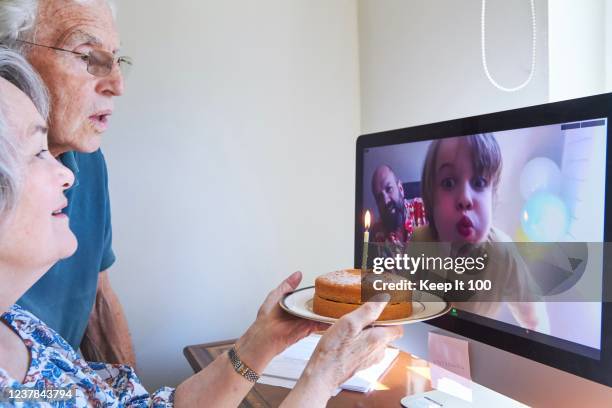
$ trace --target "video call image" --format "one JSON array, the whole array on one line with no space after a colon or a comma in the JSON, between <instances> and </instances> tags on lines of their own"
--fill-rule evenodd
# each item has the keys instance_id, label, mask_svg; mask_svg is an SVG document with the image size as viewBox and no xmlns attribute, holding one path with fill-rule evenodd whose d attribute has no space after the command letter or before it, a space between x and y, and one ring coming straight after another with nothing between
<instances>
[{"instance_id":1,"label":"video call image","mask_svg":"<svg viewBox=\"0 0 612 408\"><path fill-rule=\"evenodd\" d=\"M603 251L590 251L588 257L564 256L562 243L580 243L585 246L604 242L604 222L607 120L594 118L586 121L559 124L366 148L363 157L363 211L370 210L374 219L369 235L374 242L399 244L413 242L487 242L542 243L560 243L554 258L559 260L550 274L570 273L580 267L583 272L572 286L543 297L539 301L521 305L506 302L486 314L475 312L493 320L484 324L504 323L501 328L513 328L517 334L527 329L596 350L601 349L601 303L594 301L572 301L585 286L601 288L603 272ZM527 267L527 273L535 273Z\"/></svg>"}]
</instances>

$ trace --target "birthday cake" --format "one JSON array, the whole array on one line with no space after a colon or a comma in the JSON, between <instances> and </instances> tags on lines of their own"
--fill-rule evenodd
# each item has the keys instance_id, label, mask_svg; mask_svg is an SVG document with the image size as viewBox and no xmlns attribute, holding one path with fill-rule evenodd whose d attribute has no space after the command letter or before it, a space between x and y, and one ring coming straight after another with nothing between
<instances>
[{"instance_id":1,"label":"birthday cake","mask_svg":"<svg viewBox=\"0 0 612 408\"><path fill-rule=\"evenodd\" d=\"M345 269L328 273L315 279L315 292L313 300L313 312L328 317L338 318L356 309L363 304L362 299L362 274L360 269ZM378 320L392 320L405 318L410 316L412 312L411 296L409 291L392 291L387 293L392 297L381 314ZM366 274L365 279L381 279L388 282L398 281L401 277L388 273L380 275Z\"/></svg>"}]
</instances>

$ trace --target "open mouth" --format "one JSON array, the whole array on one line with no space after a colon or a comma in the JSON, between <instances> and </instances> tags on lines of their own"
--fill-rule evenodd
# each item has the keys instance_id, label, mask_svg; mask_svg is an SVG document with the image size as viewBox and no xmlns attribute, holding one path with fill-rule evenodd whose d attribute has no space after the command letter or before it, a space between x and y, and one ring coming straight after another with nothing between
<instances>
[{"instance_id":1,"label":"open mouth","mask_svg":"<svg viewBox=\"0 0 612 408\"><path fill-rule=\"evenodd\" d=\"M110 116L112 115L112 111L102 111L90 116L89 115L89 119L98 130L103 131L107 128Z\"/></svg>"},{"instance_id":2,"label":"open mouth","mask_svg":"<svg viewBox=\"0 0 612 408\"><path fill-rule=\"evenodd\" d=\"M94 120L104 123L107 123L109 115L105 114L101 114L103 115L94 115L90 117L93 121Z\"/></svg>"},{"instance_id":3,"label":"open mouth","mask_svg":"<svg viewBox=\"0 0 612 408\"><path fill-rule=\"evenodd\" d=\"M62 212L67 206L67 204L63 204L61 207L53 211L51 214L54 217L60 218L64 218L68 216Z\"/></svg>"}]
</instances>

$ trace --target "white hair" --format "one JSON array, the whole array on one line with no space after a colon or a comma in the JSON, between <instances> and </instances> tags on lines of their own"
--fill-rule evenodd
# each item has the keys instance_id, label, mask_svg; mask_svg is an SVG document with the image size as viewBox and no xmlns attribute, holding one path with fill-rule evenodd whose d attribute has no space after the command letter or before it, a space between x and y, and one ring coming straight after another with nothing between
<instances>
[{"instance_id":1,"label":"white hair","mask_svg":"<svg viewBox=\"0 0 612 408\"><path fill-rule=\"evenodd\" d=\"M17 150L18 141L15 136L10 134L4 112L5 104L0 93L0 227L11 213L16 204L19 195L20 185L20 171ZM48 95L41 79L27 61L16 52L5 47L0 47L0 77L13 84L30 98L41 115L46 121L49 111Z\"/></svg>"},{"instance_id":2,"label":"white hair","mask_svg":"<svg viewBox=\"0 0 612 408\"><path fill-rule=\"evenodd\" d=\"M14 49L23 54L24 50L24 44L18 42L15 40L25 40L29 41L33 40L33 35L36 29L36 17L40 0L0 0L0 44ZM116 8L114 0L106 0L112 13L114 19L116 15ZM87 3L93 0L71 0L80 3Z\"/></svg>"},{"instance_id":3,"label":"white hair","mask_svg":"<svg viewBox=\"0 0 612 408\"><path fill-rule=\"evenodd\" d=\"M14 51L0 45L0 76L14 85L30 98L43 119L47 120L49 113L49 97L46 88L41 79L34 69L25 59Z\"/></svg>"}]
</instances>

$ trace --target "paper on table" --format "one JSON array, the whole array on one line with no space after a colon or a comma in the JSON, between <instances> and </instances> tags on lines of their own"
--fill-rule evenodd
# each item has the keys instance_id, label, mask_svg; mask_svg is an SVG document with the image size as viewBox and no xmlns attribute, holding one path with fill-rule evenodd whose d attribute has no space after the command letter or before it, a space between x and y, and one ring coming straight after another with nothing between
<instances>
[{"instance_id":1,"label":"paper on table","mask_svg":"<svg viewBox=\"0 0 612 408\"><path fill-rule=\"evenodd\" d=\"M466 379L471 379L469 355L469 346L466 340L451 337L439 334L431 331L428 338L428 348L429 360L432 364L432 371L434 366L441 367L454 373ZM433 372L432 377L434 376Z\"/></svg>"},{"instance_id":2,"label":"paper on table","mask_svg":"<svg viewBox=\"0 0 612 408\"><path fill-rule=\"evenodd\" d=\"M469 357L469 346L467 341L430 332L428 341L431 379L431 384L433 388L467 401L473 402L473 389L471 379L471 375Z\"/></svg>"},{"instance_id":3,"label":"paper on table","mask_svg":"<svg viewBox=\"0 0 612 408\"><path fill-rule=\"evenodd\" d=\"M298 381L263 375L262 375L258 381L258 383L275 386L278 386L286 388L293 389ZM337 388L332 394L332 396L336 396L343 389Z\"/></svg>"},{"instance_id":4,"label":"paper on table","mask_svg":"<svg viewBox=\"0 0 612 408\"><path fill-rule=\"evenodd\" d=\"M378 380L388 368L399 354L399 350L392 348L385 348L385 355L382 361L375 365L374 365L367 369L359 371L345 383L341 385L341 388L354 391L367 392L371 390L376 384Z\"/></svg>"},{"instance_id":5,"label":"paper on table","mask_svg":"<svg viewBox=\"0 0 612 408\"><path fill-rule=\"evenodd\" d=\"M273 385L278 385L288 388L292 388L302 373L315 348L321 336L319 335L311 335L296 343L274 358L264 371L260 382ZM365 370L361 370L343 384L340 388L354 391L367 392L375 386L377 381L390 365L400 352L396 349L388 348L385 351L385 356L381 362Z\"/></svg>"}]
</instances>

